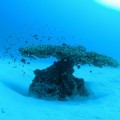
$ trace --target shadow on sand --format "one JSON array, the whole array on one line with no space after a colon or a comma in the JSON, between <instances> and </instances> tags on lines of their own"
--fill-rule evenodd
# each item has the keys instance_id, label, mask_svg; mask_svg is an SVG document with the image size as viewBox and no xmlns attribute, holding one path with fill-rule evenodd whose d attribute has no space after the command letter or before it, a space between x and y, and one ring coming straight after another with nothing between
<instances>
[{"instance_id":1,"label":"shadow on sand","mask_svg":"<svg viewBox=\"0 0 120 120\"><path fill-rule=\"evenodd\" d=\"M5 81L1 81L1 83L10 89L14 91L23 96L28 96L28 88L25 86L15 83L16 82L5 80L7 81L3 80Z\"/></svg>"}]
</instances>

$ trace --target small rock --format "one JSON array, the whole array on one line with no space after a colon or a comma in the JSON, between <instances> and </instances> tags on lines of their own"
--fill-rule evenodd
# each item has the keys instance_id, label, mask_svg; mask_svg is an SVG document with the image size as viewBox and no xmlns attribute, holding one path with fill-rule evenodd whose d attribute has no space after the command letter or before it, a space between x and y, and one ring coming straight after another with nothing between
<instances>
[{"instance_id":1,"label":"small rock","mask_svg":"<svg viewBox=\"0 0 120 120\"><path fill-rule=\"evenodd\" d=\"M26 64L26 61L23 57L21 60L22 63Z\"/></svg>"},{"instance_id":2,"label":"small rock","mask_svg":"<svg viewBox=\"0 0 120 120\"><path fill-rule=\"evenodd\" d=\"M5 113L5 111L2 107L1 109L1 113Z\"/></svg>"},{"instance_id":3,"label":"small rock","mask_svg":"<svg viewBox=\"0 0 120 120\"><path fill-rule=\"evenodd\" d=\"M91 73L92 73L92 70L88 71Z\"/></svg>"}]
</instances>

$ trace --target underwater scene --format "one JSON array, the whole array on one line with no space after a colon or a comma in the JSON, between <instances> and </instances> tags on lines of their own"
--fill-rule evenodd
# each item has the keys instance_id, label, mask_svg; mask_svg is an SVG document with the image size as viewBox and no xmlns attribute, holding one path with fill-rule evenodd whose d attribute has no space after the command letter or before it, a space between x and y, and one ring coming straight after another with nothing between
<instances>
[{"instance_id":1,"label":"underwater scene","mask_svg":"<svg viewBox=\"0 0 120 120\"><path fill-rule=\"evenodd\" d=\"M5 0L0 2L0 69L0 120L76 120L119 120L120 116L120 49L120 0Z\"/></svg>"}]
</instances>

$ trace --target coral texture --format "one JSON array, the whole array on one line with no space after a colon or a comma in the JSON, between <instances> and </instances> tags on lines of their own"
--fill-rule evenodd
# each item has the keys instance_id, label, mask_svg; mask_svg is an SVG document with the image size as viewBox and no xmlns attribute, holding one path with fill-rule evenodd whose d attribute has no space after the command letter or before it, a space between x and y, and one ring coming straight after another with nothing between
<instances>
[{"instance_id":1,"label":"coral texture","mask_svg":"<svg viewBox=\"0 0 120 120\"><path fill-rule=\"evenodd\" d=\"M51 56L55 57L59 60L64 59L69 59L73 60L74 64L74 65L79 64L83 65L84 64L95 65L93 66L101 67L105 66L118 67L119 65L119 63L111 57L93 52L88 52L85 50L87 49L82 46L70 46L66 45L60 46L41 45L37 46L32 46L24 48L20 48L19 50L23 56L34 58L35 57L42 58L46 58Z\"/></svg>"},{"instance_id":2,"label":"coral texture","mask_svg":"<svg viewBox=\"0 0 120 120\"><path fill-rule=\"evenodd\" d=\"M52 56L57 58L58 60L58 62L56 62L51 66L45 69L41 70L38 69L34 71L35 77L33 80L32 84L31 84L29 89L30 95L38 98L50 100L66 100L70 98L74 98L76 95L85 96L89 96L89 92L86 88L85 86L84 79L83 78L79 79L74 77L73 75L74 69L73 71L73 66L78 64L81 65L87 64L92 65L99 67L108 66L114 67L118 67L119 65L119 63L115 60L112 58L105 55L100 54L93 52L87 52L85 48L82 46L69 46L65 44L61 46L58 46L42 45L36 46L32 46L24 48L20 48L19 50L22 55L28 57L32 57L32 58L36 57L40 58L44 58Z\"/></svg>"},{"instance_id":3,"label":"coral texture","mask_svg":"<svg viewBox=\"0 0 120 120\"><path fill-rule=\"evenodd\" d=\"M72 74L74 72L73 67L72 61L66 60L61 60L57 62L56 62L51 66L46 69L40 70L38 69L34 71L35 77L31 85L29 90L31 95L40 98L50 100L50 99L57 100L65 100L74 97L75 95L88 96L89 94L84 85L84 79L80 78L82 79L75 78Z\"/></svg>"}]
</instances>

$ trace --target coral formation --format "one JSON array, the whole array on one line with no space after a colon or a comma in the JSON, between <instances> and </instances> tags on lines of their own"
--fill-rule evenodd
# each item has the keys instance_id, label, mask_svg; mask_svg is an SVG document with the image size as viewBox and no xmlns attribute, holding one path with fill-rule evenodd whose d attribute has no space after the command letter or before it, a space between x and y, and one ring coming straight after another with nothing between
<instances>
[{"instance_id":1,"label":"coral formation","mask_svg":"<svg viewBox=\"0 0 120 120\"><path fill-rule=\"evenodd\" d=\"M31 95L36 97L45 99L50 100L66 100L75 96L75 95L88 96L89 94L84 85L84 79L80 78L82 79L75 78L72 74L74 72L73 67L72 61L67 60L69 61L63 59L57 62L56 62L51 66L46 69L40 70L38 69L34 71L35 77L32 84L30 86L29 90Z\"/></svg>"},{"instance_id":2,"label":"coral formation","mask_svg":"<svg viewBox=\"0 0 120 120\"><path fill-rule=\"evenodd\" d=\"M56 62L51 66L45 69L41 70L38 69L34 71L35 77L33 80L32 84L30 86L29 91L31 96L33 96L44 99L51 100L51 99L58 100L66 100L70 98L75 98L73 97L77 95L84 96L89 96L89 92L86 88L84 84L84 79L82 78L80 79L76 78L72 75L74 71L73 68L74 65L78 65L79 63L79 67L80 69L80 65L89 64L89 65L93 65L98 67L109 66L114 67L118 67L119 65L119 63L115 60L112 58L105 55L100 54L93 52L88 52L85 50L87 49L82 46L69 46L65 44L61 46L58 46L42 45L36 46L32 46L24 48L20 48L19 50L22 55L28 57L32 57L32 58L36 57L40 58L44 58L52 56L57 58L58 60L58 62Z\"/></svg>"},{"instance_id":3,"label":"coral formation","mask_svg":"<svg viewBox=\"0 0 120 120\"><path fill-rule=\"evenodd\" d=\"M32 46L24 48L20 48L19 50L22 55L28 57L34 58L35 57L42 58L46 58L51 56L55 57L59 60L64 59L68 59L73 60L74 64L75 65L79 64L83 65L86 64L93 65L99 67L108 66L115 67L119 66L118 62L111 57L93 52L88 52L85 50L87 49L82 46L69 46L65 44L66 45L60 46L54 46L46 45Z\"/></svg>"}]
</instances>

